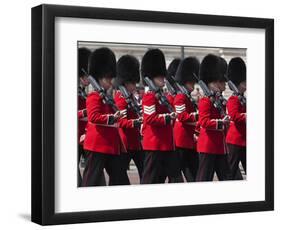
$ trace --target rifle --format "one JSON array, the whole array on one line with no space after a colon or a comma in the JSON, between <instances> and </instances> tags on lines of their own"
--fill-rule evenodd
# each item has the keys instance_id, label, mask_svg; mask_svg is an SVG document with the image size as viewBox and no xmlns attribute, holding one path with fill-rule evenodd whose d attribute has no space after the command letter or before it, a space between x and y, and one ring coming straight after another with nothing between
<instances>
[{"instance_id":1,"label":"rifle","mask_svg":"<svg viewBox=\"0 0 281 230\"><path fill-rule=\"evenodd\" d=\"M155 86L155 85L148 77L144 77L144 80L145 82L148 86L151 91L155 92L156 96L162 105L166 106L170 113L173 112L173 109L166 97L163 93L160 88Z\"/></svg>"},{"instance_id":2,"label":"rifle","mask_svg":"<svg viewBox=\"0 0 281 230\"><path fill-rule=\"evenodd\" d=\"M131 97L131 95L124 86L121 85L119 86L118 87L122 94L128 104L128 107L133 109L133 110L138 116L139 117L140 117L142 116L141 112L141 108L140 107L136 101L132 95Z\"/></svg>"},{"instance_id":3,"label":"rifle","mask_svg":"<svg viewBox=\"0 0 281 230\"><path fill-rule=\"evenodd\" d=\"M233 91L235 95L237 95L241 104L241 105L245 105L246 103L246 98L242 95L241 94L235 84L225 75L225 77L227 81L229 87L231 91Z\"/></svg>"},{"instance_id":4,"label":"rifle","mask_svg":"<svg viewBox=\"0 0 281 230\"><path fill-rule=\"evenodd\" d=\"M220 114L224 117L226 116L225 109L224 111L223 105L220 99L218 100L216 100L215 95L202 80L201 80L194 74L195 77L198 81L198 83L201 88L206 96L210 97L211 100L215 108L217 108L220 112Z\"/></svg>"},{"instance_id":5,"label":"rifle","mask_svg":"<svg viewBox=\"0 0 281 230\"><path fill-rule=\"evenodd\" d=\"M115 104L114 100L110 96L106 94L106 92L92 76L90 75L82 68L83 73L87 76L88 80L95 91L97 91L102 98L103 102L106 104L110 105L114 111L115 112L119 110Z\"/></svg>"},{"instance_id":6,"label":"rifle","mask_svg":"<svg viewBox=\"0 0 281 230\"><path fill-rule=\"evenodd\" d=\"M218 97L220 101L223 106L226 106L227 102L227 100L223 97L222 93L218 92L214 95L216 95L216 97Z\"/></svg>"},{"instance_id":7,"label":"rifle","mask_svg":"<svg viewBox=\"0 0 281 230\"><path fill-rule=\"evenodd\" d=\"M175 89L171 84L168 79L165 83L167 88L171 95L175 96L177 93Z\"/></svg>"},{"instance_id":8,"label":"rifle","mask_svg":"<svg viewBox=\"0 0 281 230\"><path fill-rule=\"evenodd\" d=\"M190 90L189 92L187 88L177 82L173 76L169 76L171 77L169 78L172 82L172 83L177 90L179 92L186 95L189 99L193 105L194 108L197 112L198 108L196 102L192 96L191 97L191 93Z\"/></svg>"},{"instance_id":9,"label":"rifle","mask_svg":"<svg viewBox=\"0 0 281 230\"><path fill-rule=\"evenodd\" d=\"M80 86L78 89L78 95L85 99L87 98L87 95L83 89L82 90Z\"/></svg>"}]
</instances>

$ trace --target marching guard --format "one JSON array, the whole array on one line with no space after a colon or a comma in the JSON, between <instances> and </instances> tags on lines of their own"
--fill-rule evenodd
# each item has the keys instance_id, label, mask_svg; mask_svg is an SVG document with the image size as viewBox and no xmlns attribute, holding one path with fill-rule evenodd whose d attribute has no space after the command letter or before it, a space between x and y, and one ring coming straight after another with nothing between
<instances>
[{"instance_id":1,"label":"marching guard","mask_svg":"<svg viewBox=\"0 0 281 230\"><path fill-rule=\"evenodd\" d=\"M124 55L118 60L117 65L117 72L116 83L118 90L116 94L114 99L119 110L126 114L119 121L119 129L122 140L125 145L127 152L126 153L122 152L120 156L121 160L121 171L122 169L121 183L125 185L131 184L130 183L127 173L127 169L132 158L137 168L140 180L141 180L143 168L143 156L141 142L140 128L142 123L142 119L141 108L138 103L133 93L136 91L136 85L140 80L139 65L139 61L134 57L130 55Z\"/></svg>"},{"instance_id":2,"label":"marching guard","mask_svg":"<svg viewBox=\"0 0 281 230\"><path fill-rule=\"evenodd\" d=\"M141 73L147 85L149 83L150 90L145 93L142 100L143 116L143 127L142 131L143 135L144 163L144 169L141 183L145 184L164 183L167 176L170 182L182 182L183 180L180 170L178 155L176 155L173 134L173 123L176 118L176 113L172 111L172 107L163 93L161 89L165 86L164 79L166 75L166 66L164 54L158 49L151 49L146 52L142 60L141 67Z\"/></svg>"},{"instance_id":3,"label":"marching guard","mask_svg":"<svg viewBox=\"0 0 281 230\"><path fill-rule=\"evenodd\" d=\"M86 101L87 95L85 91L85 86L86 88L89 84L89 83L85 74L82 70L83 69L88 69L88 60L91 53L90 49L84 48L79 48L78 53L78 76L79 80L78 97L78 157L77 161L78 163L77 167L78 171L77 177L78 175L78 187L81 186L82 181L82 177L80 172L79 167L81 156L85 157L84 156L83 141L84 141L86 125L87 125L87 118Z\"/></svg>"},{"instance_id":4,"label":"marching guard","mask_svg":"<svg viewBox=\"0 0 281 230\"><path fill-rule=\"evenodd\" d=\"M179 91L174 100L174 104L175 110L178 115L175 123L174 130L174 134L177 150L180 156L181 169L187 181L191 182L195 181L198 168L198 154L196 150L195 131L196 123L198 119L197 106L195 102L192 98L190 94L194 90L194 86L197 81L197 79L194 75L198 76L199 70L199 62L197 58L193 57L187 57L180 62L178 69L176 73L175 80L187 91Z\"/></svg>"},{"instance_id":5,"label":"marching guard","mask_svg":"<svg viewBox=\"0 0 281 230\"><path fill-rule=\"evenodd\" d=\"M86 105L88 117L87 130L84 142L84 148L86 152L86 165L83 176L82 186L99 186L106 185L104 170L105 168L109 176L109 185L115 185L120 184L120 162L119 155L124 147L122 144L117 125L118 121L123 115L120 111L116 111L116 109L111 101L107 100L106 93L112 86L112 81L116 76L116 61L114 53L109 48L98 48L90 55L88 73L93 78L92 80L97 83L94 87L101 87L101 90L95 90L89 94L86 101Z\"/></svg>"},{"instance_id":6,"label":"marching guard","mask_svg":"<svg viewBox=\"0 0 281 230\"><path fill-rule=\"evenodd\" d=\"M233 95L228 99L227 106L227 110L231 120L229 129L226 137L226 141L228 145L229 153L228 157L232 174L235 179L243 179L239 167L240 161L246 173L246 98L244 97L244 93L246 90L246 66L244 61L239 56L230 60L228 70L228 77L230 88L233 92ZM235 85L230 86L231 82Z\"/></svg>"},{"instance_id":7,"label":"marching guard","mask_svg":"<svg viewBox=\"0 0 281 230\"><path fill-rule=\"evenodd\" d=\"M198 122L200 126L200 131L197 143L197 150L199 154L199 166L197 174L196 181L213 181L214 172L216 172L219 180L231 180L231 174L229 164L227 158L227 148L225 140L227 127L229 124L229 119L225 112L225 109L220 100L219 96L225 89L225 79L222 65L224 65L223 61L217 56L209 53L202 61L200 68L200 78L199 82L203 87L203 92L205 89L205 96L199 100L198 108L199 112L199 118Z\"/></svg>"}]
</instances>

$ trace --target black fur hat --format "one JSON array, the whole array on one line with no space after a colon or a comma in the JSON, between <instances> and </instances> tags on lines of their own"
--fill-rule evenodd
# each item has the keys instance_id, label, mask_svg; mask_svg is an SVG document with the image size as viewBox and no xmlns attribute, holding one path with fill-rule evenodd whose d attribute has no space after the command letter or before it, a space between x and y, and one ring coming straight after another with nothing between
<instances>
[{"instance_id":1,"label":"black fur hat","mask_svg":"<svg viewBox=\"0 0 281 230\"><path fill-rule=\"evenodd\" d=\"M230 60L228 68L228 77L236 86L240 84L241 82L246 80L246 65L242 58L238 57L235 57Z\"/></svg>"},{"instance_id":2,"label":"black fur hat","mask_svg":"<svg viewBox=\"0 0 281 230\"><path fill-rule=\"evenodd\" d=\"M220 57L219 56L220 61L221 71L220 79L217 80L221 81L225 81L227 80L226 77L227 73L227 69L228 65L226 60L224 58Z\"/></svg>"},{"instance_id":3,"label":"black fur hat","mask_svg":"<svg viewBox=\"0 0 281 230\"><path fill-rule=\"evenodd\" d=\"M142 77L148 77L152 79L153 78L159 75L166 76L167 71L166 68L166 64L164 55L162 51L158 49L151 49L146 52L142 59L141 66L141 71Z\"/></svg>"},{"instance_id":4,"label":"black fur hat","mask_svg":"<svg viewBox=\"0 0 281 230\"><path fill-rule=\"evenodd\" d=\"M120 58L119 59L117 63L117 72L116 83L117 85L121 85L127 82L131 82L138 83L140 80L139 65L140 67L139 62L134 56L129 55L125 55Z\"/></svg>"},{"instance_id":5,"label":"black fur hat","mask_svg":"<svg viewBox=\"0 0 281 230\"><path fill-rule=\"evenodd\" d=\"M175 77L179 64L181 61L181 59L179 58L175 58L169 65L167 70L167 74L168 78L172 76Z\"/></svg>"},{"instance_id":6,"label":"black fur hat","mask_svg":"<svg viewBox=\"0 0 281 230\"><path fill-rule=\"evenodd\" d=\"M224 58L220 57L221 61L221 66L223 75L226 75L227 74L227 70L228 66L227 62Z\"/></svg>"},{"instance_id":7,"label":"black fur hat","mask_svg":"<svg viewBox=\"0 0 281 230\"><path fill-rule=\"evenodd\" d=\"M82 70L83 68L85 72L86 71L88 70L88 63L89 57L91 53L92 52L88 49L84 47L80 48L79 47L78 54L78 78L79 78L85 75L85 74Z\"/></svg>"},{"instance_id":8,"label":"black fur hat","mask_svg":"<svg viewBox=\"0 0 281 230\"><path fill-rule=\"evenodd\" d=\"M169 65L167 71L167 75L166 79L170 82L171 85L173 81L172 81L171 77L175 78L176 73L180 62L182 60L179 58L175 58Z\"/></svg>"},{"instance_id":9,"label":"black fur hat","mask_svg":"<svg viewBox=\"0 0 281 230\"><path fill-rule=\"evenodd\" d=\"M99 48L92 52L89 59L88 71L90 75L92 75L96 80L105 76L113 78L117 77L116 76L116 59L114 54L109 48L103 47L104 48Z\"/></svg>"},{"instance_id":10,"label":"black fur hat","mask_svg":"<svg viewBox=\"0 0 281 230\"><path fill-rule=\"evenodd\" d=\"M180 62L178 69L176 73L176 81L180 83L180 84L184 84L187 82L197 82L196 76L198 77L200 63L196 57L187 57Z\"/></svg>"},{"instance_id":11,"label":"black fur hat","mask_svg":"<svg viewBox=\"0 0 281 230\"><path fill-rule=\"evenodd\" d=\"M204 57L201 63L200 68L200 80L204 81L207 84L211 82L218 81L222 80L225 81L223 71L223 62L220 57L217 56L212 54L208 54L208 55Z\"/></svg>"}]
</instances>

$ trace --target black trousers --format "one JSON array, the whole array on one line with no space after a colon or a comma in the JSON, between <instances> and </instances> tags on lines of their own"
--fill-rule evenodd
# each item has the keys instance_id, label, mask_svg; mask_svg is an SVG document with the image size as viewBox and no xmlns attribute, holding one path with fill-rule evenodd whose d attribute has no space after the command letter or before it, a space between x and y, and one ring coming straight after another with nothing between
<instances>
[{"instance_id":1,"label":"black trousers","mask_svg":"<svg viewBox=\"0 0 281 230\"><path fill-rule=\"evenodd\" d=\"M199 153L199 166L197 174L196 181L212 181L214 176L215 171L220 181L227 180L232 180L230 168L227 158L227 154L217 154Z\"/></svg>"},{"instance_id":2,"label":"black trousers","mask_svg":"<svg viewBox=\"0 0 281 230\"><path fill-rule=\"evenodd\" d=\"M196 177L198 169L199 161L198 154L195 150L191 149L177 148L177 149L179 156L181 168L181 170L187 182L194 182L196 179Z\"/></svg>"},{"instance_id":3,"label":"black trousers","mask_svg":"<svg viewBox=\"0 0 281 230\"><path fill-rule=\"evenodd\" d=\"M229 153L228 156L228 161L229 163L232 176L235 180L243 180L243 179L239 166L240 160L245 171L246 174L246 147L238 146L239 145L228 144Z\"/></svg>"},{"instance_id":4,"label":"black trousers","mask_svg":"<svg viewBox=\"0 0 281 230\"><path fill-rule=\"evenodd\" d=\"M85 153L84 152L83 146L79 144L78 145L78 156L77 163L78 161L77 167L77 171L78 169L77 174L77 183L78 187L80 187L82 183L82 176L80 172L79 166L81 157L82 155L84 158Z\"/></svg>"},{"instance_id":5,"label":"black trousers","mask_svg":"<svg viewBox=\"0 0 281 230\"><path fill-rule=\"evenodd\" d=\"M166 176L167 177L168 177L170 183L184 182L181 174L179 157L177 152L175 151L145 151L144 154L144 165L143 174L141 182L141 184L148 184L165 183Z\"/></svg>"},{"instance_id":6,"label":"black trousers","mask_svg":"<svg viewBox=\"0 0 281 230\"><path fill-rule=\"evenodd\" d=\"M120 176L121 172L120 167L120 160L119 155L112 155L100 153L89 151L85 151L86 162L86 166L83 175L82 186L105 186L106 182L104 173L104 169L105 169L109 176L109 185L120 185Z\"/></svg>"},{"instance_id":7,"label":"black trousers","mask_svg":"<svg viewBox=\"0 0 281 230\"><path fill-rule=\"evenodd\" d=\"M127 172L127 170L129 166L130 161L133 160L137 168L139 176L140 182L141 180L143 171L143 167L144 155L142 151L136 151L134 152L122 153L120 154L121 166L121 174L120 183L124 185L129 185L130 183L129 178Z\"/></svg>"}]
</instances>

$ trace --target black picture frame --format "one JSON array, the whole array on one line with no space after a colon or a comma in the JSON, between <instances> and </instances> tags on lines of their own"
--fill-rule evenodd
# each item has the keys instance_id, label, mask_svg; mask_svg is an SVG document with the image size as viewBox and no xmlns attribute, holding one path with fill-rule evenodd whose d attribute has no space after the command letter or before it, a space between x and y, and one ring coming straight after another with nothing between
<instances>
[{"instance_id":1,"label":"black picture frame","mask_svg":"<svg viewBox=\"0 0 281 230\"><path fill-rule=\"evenodd\" d=\"M106 221L170 217L230 213L274 210L274 205L274 19L222 16L180 13L145 11L118 9L52 5L41 5L32 8L32 206L31 210L33 222L43 225L63 224ZM56 17L63 17L97 19L119 20L145 22L185 24L219 26L265 29L265 119L265 201L196 205L165 207L111 210L103 211L75 212L69 213L55 213L54 207L55 203L55 159L54 155L55 143L55 91L54 66L55 54L54 39L55 33L54 29Z\"/></svg>"}]
</instances>

